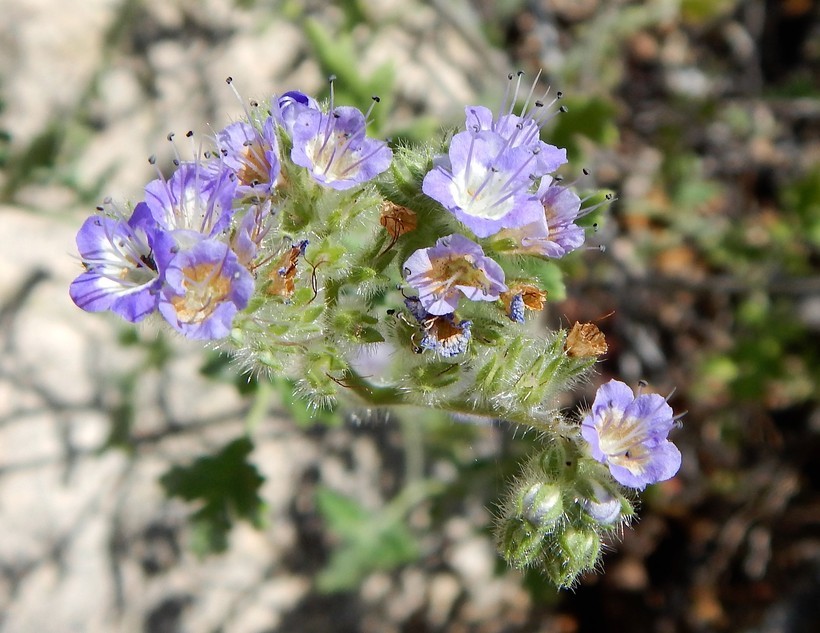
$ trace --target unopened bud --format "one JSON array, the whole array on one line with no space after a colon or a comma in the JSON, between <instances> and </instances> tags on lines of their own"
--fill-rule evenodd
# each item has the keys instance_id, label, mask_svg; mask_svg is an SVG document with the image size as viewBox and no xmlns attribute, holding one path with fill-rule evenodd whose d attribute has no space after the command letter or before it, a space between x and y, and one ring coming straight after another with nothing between
<instances>
[{"instance_id":1,"label":"unopened bud","mask_svg":"<svg viewBox=\"0 0 820 633\"><path fill-rule=\"evenodd\" d=\"M533 526L542 530L551 526L563 515L563 504L561 491L559 487L553 484L535 483L520 495L517 501L519 515L529 521Z\"/></svg>"},{"instance_id":2,"label":"unopened bud","mask_svg":"<svg viewBox=\"0 0 820 633\"><path fill-rule=\"evenodd\" d=\"M577 460L574 450L574 446L562 441L556 441L546 448L536 460L537 468L548 480L553 481L567 480L568 477L572 478L577 465Z\"/></svg>"},{"instance_id":3,"label":"unopened bud","mask_svg":"<svg viewBox=\"0 0 820 633\"><path fill-rule=\"evenodd\" d=\"M587 516L597 523L603 526L615 526L623 516L624 504L631 510L631 505L622 495L616 494L606 488L597 482L592 482L592 494L582 499L581 504Z\"/></svg>"},{"instance_id":4,"label":"unopened bud","mask_svg":"<svg viewBox=\"0 0 820 633\"><path fill-rule=\"evenodd\" d=\"M601 548L600 539L595 531L590 528L577 528L569 525L562 533L557 536L555 546L543 560L543 570L552 582L559 587L570 587L574 585L581 574L593 568L599 557Z\"/></svg>"},{"instance_id":5,"label":"unopened bud","mask_svg":"<svg viewBox=\"0 0 820 633\"><path fill-rule=\"evenodd\" d=\"M510 565L519 569L527 567L534 563L542 556L543 548L544 532L534 528L529 521L516 518L511 518L505 520L499 532L499 552Z\"/></svg>"}]
</instances>

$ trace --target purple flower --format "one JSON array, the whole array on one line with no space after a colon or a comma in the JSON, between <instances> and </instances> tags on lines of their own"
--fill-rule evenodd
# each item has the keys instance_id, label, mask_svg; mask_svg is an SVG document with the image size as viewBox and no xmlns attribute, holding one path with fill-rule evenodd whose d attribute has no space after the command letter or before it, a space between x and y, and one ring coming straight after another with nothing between
<instances>
[{"instance_id":1,"label":"purple flower","mask_svg":"<svg viewBox=\"0 0 820 633\"><path fill-rule=\"evenodd\" d=\"M673 411L664 398L657 394L635 395L627 385L619 381L612 380L598 388L591 412L582 420L581 433L590 446L592 457L608 466L614 479L626 487L643 489L646 485L669 479L677 473L681 462L681 453L666 437L674 424Z\"/></svg>"},{"instance_id":2,"label":"purple flower","mask_svg":"<svg viewBox=\"0 0 820 633\"><path fill-rule=\"evenodd\" d=\"M260 204L251 205L245 212L236 229L231 236L230 245L242 265L249 268L257 254L262 241L270 231L271 226L270 221L273 216L271 208L271 202L269 198Z\"/></svg>"},{"instance_id":3,"label":"purple flower","mask_svg":"<svg viewBox=\"0 0 820 633\"><path fill-rule=\"evenodd\" d=\"M497 238L512 239L518 246L513 252L552 258L559 258L581 247L585 238L584 229L574 223L580 212L581 200L572 190L555 184L550 177L545 177L539 187L538 195L543 211L534 222L517 228L506 229L498 233Z\"/></svg>"},{"instance_id":4,"label":"purple flower","mask_svg":"<svg viewBox=\"0 0 820 633\"><path fill-rule=\"evenodd\" d=\"M522 147L527 148L536 155L536 171L541 175L553 172L563 164L567 162L566 150L541 141L540 134L543 121L526 114L515 115L511 111L500 115L496 118L488 108L481 106L469 106L465 109L466 117L466 129L474 131L491 131L504 139L509 147Z\"/></svg>"},{"instance_id":5,"label":"purple flower","mask_svg":"<svg viewBox=\"0 0 820 633\"><path fill-rule=\"evenodd\" d=\"M86 271L76 278L70 286L70 296L78 307L91 312L110 310L130 322L138 322L157 308L161 277L155 255L155 249L166 254L171 246L167 239L153 231L146 204L140 203L129 220L100 216L93 216L87 219L78 232L76 240L78 249Z\"/></svg>"},{"instance_id":6,"label":"purple flower","mask_svg":"<svg viewBox=\"0 0 820 633\"><path fill-rule=\"evenodd\" d=\"M238 260L237 256L223 243L214 239L202 239L189 249L179 251L170 262L165 272L165 282L158 308L165 319L177 330L187 337L194 339L218 339L226 337L230 332L233 319L237 312L246 307L254 289L254 282L251 274Z\"/></svg>"},{"instance_id":7,"label":"purple flower","mask_svg":"<svg viewBox=\"0 0 820 633\"><path fill-rule=\"evenodd\" d=\"M472 321L466 320L457 320L453 314L433 315L425 311L418 298L414 297L407 297L404 302L410 312L422 326L423 334L422 338L418 345L419 350L430 350L444 357L452 357L466 352L471 338L471 329Z\"/></svg>"},{"instance_id":8,"label":"purple flower","mask_svg":"<svg viewBox=\"0 0 820 633\"><path fill-rule=\"evenodd\" d=\"M292 134L293 146L291 157L294 163L309 170L314 179L322 185L338 190L349 189L360 183L367 182L388 168L392 159L392 152L385 142L366 137L366 122L364 114L356 108L343 106L334 109L328 114L306 106L294 118Z\"/></svg>"},{"instance_id":9,"label":"purple flower","mask_svg":"<svg viewBox=\"0 0 820 633\"><path fill-rule=\"evenodd\" d=\"M284 127L288 134L292 134L294 121L299 114L305 110L319 110L319 106L315 99L298 91L288 91L277 98L273 98L272 115L281 126Z\"/></svg>"},{"instance_id":10,"label":"purple flower","mask_svg":"<svg viewBox=\"0 0 820 633\"><path fill-rule=\"evenodd\" d=\"M422 307L432 315L443 315L453 312L457 307L459 299L462 294L472 301L495 301L507 288L504 282L504 272L496 262L485 255L481 247L462 235L454 234L438 239L435 246L415 251L404 264L405 277L408 284L417 289Z\"/></svg>"},{"instance_id":11,"label":"purple flower","mask_svg":"<svg viewBox=\"0 0 820 633\"><path fill-rule=\"evenodd\" d=\"M199 233L206 237L211 237L228 228L231 217L236 185L232 172L217 160L209 163L195 162L185 162L180 165L169 180L157 179L145 186L145 202L160 229L167 231L185 230Z\"/></svg>"},{"instance_id":12,"label":"purple flower","mask_svg":"<svg viewBox=\"0 0 820 633\"><path fill-rule=\"evenodd\" d=\"M503 228L516 227L536 221L543 212L541 204L534 192L532 178L537 172L537 153L526 147L511 147L503 137L491 131L465 131L455 135L450 143L448 160L443 161L426 174L422 184L422 191L428 196L438 201L478 237L486 237L494 234Z\"/></svg>"},{"instance_id":13,"label":"purple flower","mask_svg":"<svg viewBox=\"0 0 820 633\"><path fill-rule=\"evenodd\" d=\"M261 130L250 124L243 122L237 122L228 126L218 133L216 139L222 162L228 166L237 176L237 193L239 197L250 196L269 195L277 183L280 169L278 145L273 117L269 117L263 122Z\"/></svg>"}]
</instances>

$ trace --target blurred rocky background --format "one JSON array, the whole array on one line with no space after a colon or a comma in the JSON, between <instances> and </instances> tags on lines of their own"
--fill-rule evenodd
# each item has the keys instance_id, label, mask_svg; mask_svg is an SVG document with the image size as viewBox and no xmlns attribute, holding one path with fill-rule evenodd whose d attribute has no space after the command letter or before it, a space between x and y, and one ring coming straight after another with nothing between
<instances>
[{"instance_id":1,"label":"blurred rocky background","mask_svg":"<svg viewBox=\"0 0 820 633\"><path fill-rule=\"evenodd\" d=\"M359 0L3 0L0 31L0 632L15 633L504 632L671 631L814 632L820 617L820 6L809 0ZM503 423L484 427L428 416L336 411L313 417L289 396L288 384L257 382L237 374L221 356L148 326L127 327L110 317L80 313L68 299L67 286L80 269L72 239L81 222L104 197L136 201L153 173L148 156L170 165L167 132L207 134L243 114L224 78L231 76L244 98L260 99L293 88L323 96L328 74L337 75L338 101L362 107L378 93L380 133L413 143L460 122L465 103L499 104L507 73L520 69L563 92L568 111L546 131L548 141L568 147L572 163L619 197L589 242L606 246L567 259L567 296L551 298L550 325L592 320L606 333L610 348L596 379L645 380L687 416L674 438L685 455L680 475L647 491L637 524L609 549L602 574L588 575L574 591L556 592L540 576L507 570L495 554L490 530L498 496L530 438L515 437ZM222 467L224 489L197 478L204 463Z\"/></svg>"}]
</instances>

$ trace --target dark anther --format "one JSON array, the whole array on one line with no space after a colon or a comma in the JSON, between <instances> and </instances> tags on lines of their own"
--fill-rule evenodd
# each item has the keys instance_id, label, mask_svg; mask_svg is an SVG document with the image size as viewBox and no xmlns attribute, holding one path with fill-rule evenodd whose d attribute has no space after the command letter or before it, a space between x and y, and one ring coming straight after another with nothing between
<instances>
[{"instance_id":1,"label":"dark anther","mask_svg":"<svg viewBox=\"0 0 820 633\"><path fill-rule=\"evenodd\" d=\"M564 113L568 112L568 111L567 107L562 105L559 109L560 112Z\"/></svg>"},{"instance_id":2,"label":"dark anther","mask_svg":"<svg viewBox=\"0 0 820 633\"><path fill-rule=\"evenodd\" d=\"M250 105L255 108L259 105L258 101L254 100L250 100Z\"/></svg>"},{"instance_id":3,"label":"dark anther","mask_svg":"<svg viewBox=\"0 0 820 633\"><path fill-rule=\"evenodd\" d=\"M185 135L187 138L191 138L194 134L195 133L191 130L188 130Z\"/></svg>"},{"instance_id":4,"label":"dark anther","mask_svg":"<svg viewBox=\"0 0 820 633\"><path fill-rule=\"evenodd\" d=\"M524 71L520 70L518 70L516 74L517 74L518 77L520 77L524 75Z\"/></svg>"},{"instance_id":5,"label":"dark anther","mask_svg":"<svg viewBox=\"0 0 820 633\"><path fill-rule=\"evenodd\" d=\"M534 103L535 107L539 108L544 106L544 104L542 101L538 100Z\"/></svg>"},{"instance_id":6,"label":"dark anther","mask_svg":"<svg viewBox=\"0 0 820 633\"><path fill-rule=\"evenodd\" d=\"M513 79L513 74L511 73L508 74L508 79L511 80Z\"/></svg>"},{"instance_id":7,"label":"dark anther","mask_svg":"<svg viewBox=\"0 0 820 633\"><path fill-rule=\"evenodd\" d=\"M231 84L233 80L234 79L230 76L229 75L226 79L226 83L229 84Z\"/></svg>"},{"instance_id":8,"label":"dark anther","mask_svg":"<svg viewBox=\"0 0 820 633\"><path fill-rule=\"evenodd\" d=\"M380 101L380 97L375 95L371 97L374 102L379 103Z\"/></svg>"},{"instance_id":9,"label":"dark anther","mask_svg":"<svg viewBox=\"0 0 820 633\"><path fill-rule=\"evenodd\" d=\"M556 93L556 97L559 99L563 97L563 92L559 91Z\"/></svg>"},{"instance_id":10,"label":"dark anther","mask_svg":"<svg viewBox=\"0 0 820 633\"><path fill-rule=\"evenodd\" d=\"M148 159L149 164L153 165L156 164L156 160L157 160L155 155L151 155Z\"/></svg>"},{"instance_id":11,"label":"dark anther","mask_svg":"<svg viewBox=\"0 0 820 633\"><path fill-rule=\"evenodd\" d=\"M395 309L388 309L386 312L388 316L392 316L395 315L396 311Z\"/></svg>"},{"instance_id":12,"label":"dark anther","mask_svg":"<svg viewBox=\"0 0 820 633\"><path fill-rule=\"evenodd\" d=\"M175 133L173 132L169 132L166 137L168 141L172 141L175 135Z\"/></svg>"},{"instance_id":13,"label":"dark anther","mask_svg":"<svg viewBox=\"0 0 820 633\"><path fill-rule=\"evenodd\" d=\"M96 209L99 213L100 212L104 211L104 207L102 206L97 206Z\"/></svg>"},{"instance_id":14,"label":"dark anther","mask_svg":"<svg viewBox=\"0 0 820 633\"><path fill-rule=\"evenodd\" d=\"M180 165L180 161L178 159L174 159L172 162L175 167L178 167Z\"/></svg>"},{"instance_id":15,"label":"dark anther","mask_svg":"<svg viewBox=\"0 0 820 633\"><path fill-rule=\"evenodd\" d=\"M584 169L583 167L582 172L585 176L588 176L590 172L585 168Z\"/></svg>"}]
</instances>

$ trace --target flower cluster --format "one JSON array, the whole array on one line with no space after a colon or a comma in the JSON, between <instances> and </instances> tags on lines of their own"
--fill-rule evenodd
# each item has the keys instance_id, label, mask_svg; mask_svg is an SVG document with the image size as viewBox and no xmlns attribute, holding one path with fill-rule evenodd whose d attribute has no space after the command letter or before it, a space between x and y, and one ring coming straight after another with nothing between
<instances>
[{"instance_id":1,"label":"flower cluster","mask_svg":"<svg viewBox=\"0 0 820 633\"><path fill-rule=\"evenodd\" d=\"M560 96L546 104L543 98L532 101L532 89L520 114L513 113L521 80L518 74L514 94L506 99L497 116L483 106L466 107L465 130L454 134L447 155L438 156L422 181L422 192L440 204L477 238L494 238L493 242L505 241L513 244L503 252L558 259L583 245L584 229L575 223L581 212L581 198L569 188L559 185L553 173L567 161L566 150L541 141L541 129L552 116L550 108ZM439 240L434 247L418 250L405 262L406 282L417 290L422 304L432 314L440 315L452 312L457 308L459 292L471 300L493 301L508 291L503 271L479 246L460 234L453 234ZM509 318L522 323L524 304L521 293L504 299Z\"/></svg>"},{"instance_id":2,"label":"flower cluster","mask_svg":"<svg viewBox=\"0 0 820 633\"><path fill-rule=\"evenodd\" d=\"M84 311L110 311L135 324L155 314L187 338L222 342L247 369L286 376L314 407L330 406L348 394L369 407L414 406L503 420L535 431L545 442L526 463L508 496L498 530L501 553L514 566L539 565L559 586L569 585L598 562L603 539L627 523L634 514L629 492L672 477L680 467L681 453L666 439L675 421L666 399L634 392L616 380L601 387L590 410L580 424L567 421L557 407L558 395L584 378L608 348L604 334L591 322L553 331L526 327L527 312L542 311L558 275L555 261L582 247L586 238L583 217L608 201L590 202L555 172L568 162L566 151L541 140L542 128L562 108L529 90L518 109L521 75L511 75L508 93L497 114L482 106L467 106L465 128L434 146L395 146L367 134L371 111L335 105L332 80L327 105L297 90L280 94L264 105L252 101L243 118L214 133L191 160L174 159L172 173L147 183L142 201L124 209L107 200L80 228L76 241L84 270L70 286L71 299Z\"/></svg>"},{"instance_id":3,"label":"flower cluster","mask_svg":"<svg viewBox=\"0 0 820 633\"><path fill-rule=\"evenodd\" d=\"M261 252L262 242L268 235L286 186L282 181L283 140L290 146L290 162L305 169L316 183L335 189L347 189L372 179L388 167L393 154L385 142L366 137L365 115L353 107L340 107L322 111L315 100L299 92L289 92L273 100L268 115L230 124L213 136L214 149L195 161L175 161L175 172L167 179L160 177L145 185L145 197L128 215L109 203L83 224L76 240L85 271L71 284L70 295L77 306L88 311L112 311L128 321L137 322L157 311L176 330L191 339L222 339L229 335L236 313L246 308L256 288L257 268L271 258Z\"/></svg>"}]
</instances>

